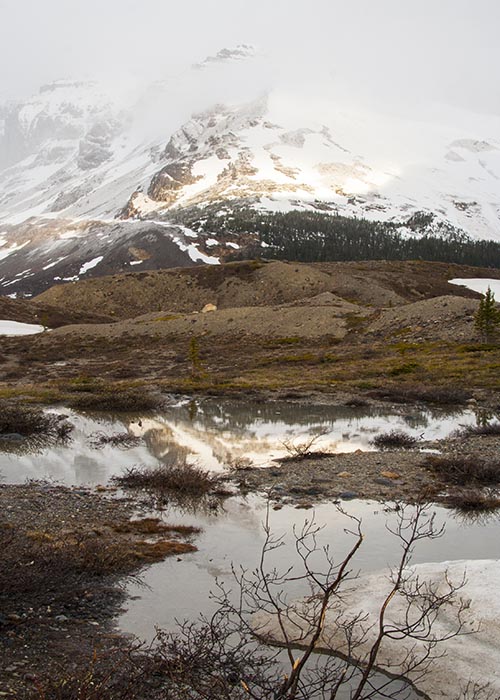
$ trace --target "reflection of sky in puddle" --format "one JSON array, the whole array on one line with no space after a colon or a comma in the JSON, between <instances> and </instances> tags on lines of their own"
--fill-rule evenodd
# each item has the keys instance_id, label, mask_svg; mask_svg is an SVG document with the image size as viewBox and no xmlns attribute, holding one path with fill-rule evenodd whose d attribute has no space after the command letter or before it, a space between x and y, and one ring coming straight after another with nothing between
<instances>
[{"instance_id":1,"label":"reflection of sky in puddle","mask_svg":"<svg viewBox=\"0 0 500 700\"><path fill-rule=\"evenodd\" d=\"M313 448L338 452L349 452L373 449L371 442L376 434L393 430L401 430L425 440L442 438L461 425L475 424L475 414L471 410L448 413L436 409L424 411L415 407L403 407L396 409L351 408L276 402L261 402L210 399L198 402L180 403L153 417L134 418L120 417L91 417L65 411L75 427L72 442L29 454L0 453L0 472L6 482L21 482L28 478L50 478L67 483L105 483L113 475L135 465L150 465L184 458L210 470L221 471L227 464L244 457L259 465L269 464L271 460L288 454L284 444L299 445L318 434ZM144 439L138 446L126 450L108 445L98 450L89 445L89 436L97 432L111 435L126 431Z\"/></svg>"},{"instance_id":2,"label":"reflection of sky in puddle","mask_svg":"<svg viewBox=\"0 0 500 700\"><path fill-rule=\"evenodd\" d=\"M265 516L265 500L254 495L247 499L237 497L226 500L224 512L215 518L205 514L187 515L173 509L164 515L166 522L200 525L204 530L194 541L200 551L182 556L182 561L172 558L148 568L143 577L147 587L132 585L129 590L134 597L120 621L121 628L144 638L151 638L156 626L172 629L176 620L193 619L201 612L208 614L215 608L208 591L215 590L215 578L232 585L231 564L252 569L257 566L264 537L262 526ZM440 526L446 519L446 531L442 539L422 541L415 549L414 563L476 559L498 558L500 554L499 537L500 521L494 518L484 524L466 524L450 515L450 511L436 507L431 510L436 513L436 525ZM353 539L345 530L354 528L352 522L338 511L334 504L324 503L309 511L286 507L278 511L271 511L270 522L273 534L286 536L286 544L275 551L269 562L284 570L297 561L293 551L291 534L293 526L300 528L306 519L312 519L323 527L318 537L318 545L328 544L333 555L337 558L344 557ZM364 501L350 501L346 506L349 513L361 519L365 540L352 566L353 573L381 570L397 563L400 554L400 543L386 528L386 522L395 522L395 515L384 512L382 504ZM306 593L299 583L291 584L289 592L292 598Z\"/></svg>"}]
</instances>

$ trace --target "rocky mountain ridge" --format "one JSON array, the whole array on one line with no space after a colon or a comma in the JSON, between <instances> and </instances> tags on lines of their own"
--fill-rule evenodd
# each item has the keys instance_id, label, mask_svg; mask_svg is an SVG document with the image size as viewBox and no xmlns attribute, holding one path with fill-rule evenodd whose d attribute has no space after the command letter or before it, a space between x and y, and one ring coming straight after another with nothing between
<instances>
[{"instance_id":1,"label":"rocky mountain ridge","mask_svg":"<svg viewBox=\"0 0 500 700\"><path fill-rule=\"evenodd\" d=\"M95 83L60 81L42 88L37 96L16 105L2 106L0 117L0 294L35 294L53 283L126 270L131 266L158 267L217 261L246 244L239 236L229 237L215 229L201 235L197 225L182 226L182 212L193 207L218 207L224 213L243 207L267 211L316 211L389 223L406 235L462 233L474 239L500 239L500 126L497 118L449 111L446 119L410 120L391 113L364 112L335 103L334 89L328 100L321 94L308 102L282 88L270 89L242 101L215 101L217 82L236 78L259 58L252 47L245 45L223 50L174 78L139 89L117 85L111 91ZM186 96L200 93L201 110L190 110Z\"/></svg>"}]
</instances>

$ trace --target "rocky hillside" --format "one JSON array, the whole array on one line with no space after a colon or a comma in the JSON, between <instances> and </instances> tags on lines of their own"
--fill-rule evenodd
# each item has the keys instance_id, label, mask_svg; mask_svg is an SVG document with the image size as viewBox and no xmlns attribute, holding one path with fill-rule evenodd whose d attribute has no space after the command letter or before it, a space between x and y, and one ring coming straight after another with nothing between
<instances>
[{"instance_id":1,"label":"rocky hillside","mask_svg":"<svg viewBox=\"0 0 500 700\"><path fill-rule=\"evenodd\" d=\"M447 295L477 299L479 295L464 287L449 284L447 280L457 277L500 277L500 271L439 263L399 262L334 263L312 264L250 261L213 266L205 266L123 274L55 286L34 299L32 305L47 304L71 313L105 314L117 319L131 318L154 312L179 313L200 312L206 304L213 304L219 309L284 305L334 305L338 299L373 308L393 307L425 299Z\"/></svg>"}]
</instances>

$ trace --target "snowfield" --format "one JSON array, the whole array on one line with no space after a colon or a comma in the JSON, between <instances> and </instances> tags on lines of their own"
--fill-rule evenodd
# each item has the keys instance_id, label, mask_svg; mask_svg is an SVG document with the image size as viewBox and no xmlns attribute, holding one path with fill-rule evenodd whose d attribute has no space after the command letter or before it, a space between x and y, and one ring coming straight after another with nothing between
<instances>
[{"instance_id":1,"label":"snowfield","mask_svg":"<svg viewBox=\"0 0 500 700\"><path fill-rule=\"evenodd\" d=\"M218 85L228 77L226 62L231 64L232 78L256 57L251 50L224 51L216 61L211 59L166 82L143 87L109 89L95 82L77 83L62 81L44 87L40 94L10 109L12 120L0 142L0 220L16 225L31 216L105 220L114 218L133 196L134 216L160 219L170 208L238 197L250 198L255 205L275 212L312 206L319 200L342 214L384 221L404 221L417 212L426 212L476 238L500 238L500 119L441 105L430 105L425 119L337 102L335 94L321 91L304 99L280 87L259 94L228 103L218 101ZM166 200L151 198L149 191L153 178L169 164L181 165L166 176L172 184ZM21 139L18 154L2 160L2 146L14 138ZM187 106L195 93L204 95L204 109L190 114Z\"/></svg>"},{"instance_id":2,"label":"snowfield","mask_svg":"<svg viewBox=\"0 0 500 700\"><path fill-rule=\"evenodd\" d=\"M500 281L496 279L480 278L456 278L448 281L452 284L467 287L467 288L485 295L488 289L489 287L494 294L497 301L500 301Z\"/></svg>"},{"instance_id":3,"label":"snowfield","mask_svg":"<svg viewBox=\"0 0 500 700\"><path fill-rule=\"evenodd\" d=\"M0 320L0 335L13 336L33 335L44 331L44 327L40 325L30 324L7 320Z\"/></svg>"}]
</instances>

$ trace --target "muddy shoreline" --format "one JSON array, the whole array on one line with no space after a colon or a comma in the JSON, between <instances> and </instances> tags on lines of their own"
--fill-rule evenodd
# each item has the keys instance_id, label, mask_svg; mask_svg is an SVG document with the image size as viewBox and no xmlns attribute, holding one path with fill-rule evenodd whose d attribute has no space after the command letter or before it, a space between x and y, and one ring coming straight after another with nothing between
<instances>
[{"instance_id":1,"label":"muddy shoreline","mask_svg":"<svg viewBox=\"0 0 500 700\"><path fill-rule=\"evenodd\" d=\"M72 672L90 665L95 651L109 653L128 644L127 636L117 630L115 620L126 597L124 583L139 576L144 567L169 555L179 556L195 549L196 530L171 527L153 519L140 517L134 500L79 487L68 487L42 482L29 482L22 485L0 484L0 534L3 548L2 563L8 560L11 571L3 571L4 585L0 591L0 694L4 697L37 697L36 685L45 678L70 677Z\"/></svg>"}]
</instances>

